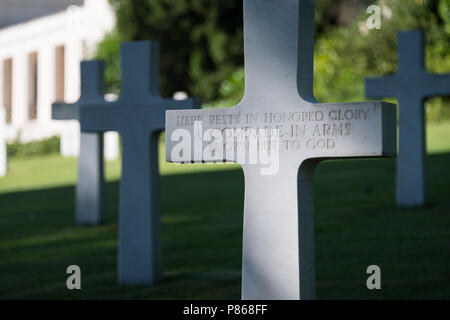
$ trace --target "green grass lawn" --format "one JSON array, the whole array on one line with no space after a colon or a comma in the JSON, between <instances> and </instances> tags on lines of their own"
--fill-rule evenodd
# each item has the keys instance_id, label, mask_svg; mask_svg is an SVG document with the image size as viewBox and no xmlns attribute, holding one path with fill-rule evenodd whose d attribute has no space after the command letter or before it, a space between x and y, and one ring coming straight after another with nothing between
<instances>
[{"instance_id":1,"label":"green grass lawn","mask_svg":"<svg viewBox=\"0 0 450 320\"><path fill-rule=\"evenodd\" d=\"M106 167L106 184L107 215L105 224L97 227L81 227L73 224L74 188L76 173L76 159L46 156L26 159L11 159L9 176L0 179L0 299L29 298L72 298L207 299L240 298L243 191L244 185L242 171L235 165L177 165L161 162L162 184L162 234L164 280L156 287L137 286L133 287L118 286L116 282L118 186L120 162L108 163ZM319 299L395 299L450 298L450 122L438 125L428 126L428 165L429 203L425 209L396 209L394 203L394 182L395 161L391 159L331 161L322 163L316 170L315 184L316 260L317 295ZM65 286L67 265L78 264L82 270L82 291L68 291ZM382 290L370 291L365 288L366 266L378 264L382 271Z\"/></svg>"}]
</instances>

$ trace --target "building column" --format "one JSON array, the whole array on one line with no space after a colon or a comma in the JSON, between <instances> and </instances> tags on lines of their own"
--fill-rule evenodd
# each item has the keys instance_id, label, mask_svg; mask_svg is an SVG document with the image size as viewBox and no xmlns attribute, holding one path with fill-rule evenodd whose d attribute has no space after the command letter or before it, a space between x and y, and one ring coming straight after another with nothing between
<instances>
[{"instance_id":1,"label":"building column","mask_svg":"<svg viewBox=\"0 0 450 320\"><path fill-rule=\"evenodd\" d=\"M6 137L6 109L2 106L0 104L0 177L6 176L7 172L7 156Z\"/></svg>"},{"instance_id":2,"label":"building column","mask_svg":"<svg viewBox=\"0 0 450 320\"><path fill-rule=\"evenodd\" d=\"M3 105L4 89L4 76L5 78L3 67L5 58L0 56L0 108L2 107L6 107ZM6 110L5 111L6 113Z\"/></svg>"},{"instance_id":3,"label":"building column","mask_svg":"<svg viewBox=\"0 0 450 320\"><path fill-rule=\"evenodd\" d=\"M51 106L54 101L55 95L55 56L53 47L46 46L42 48L38 51L38 84L37 86L38 90L37 113L38 117L38 121L42 124L46 124L51 122Z\"/></svg>"},{"instance_id":4,"label":"building column","mask_svg":"<svg viewBox=\"0 0 450 320\"><path fill-rule=\"evenodd\" d=\"M82 41L79 35L80 22L79 19L78 12L76 11L70 14L70 19L68 19L69 27L71 30L71 37L65 42L65 61L64 65L65 71L64 99L66 103L76 103L80 97L80 79L81 75L80 68L80 63L82 60ZM64 127L61 133L61 154L64 156L78 156L80 148L80 130L78 121L74 120L70 120L63 123Z\"/></svg>"},{"instance_id":5,"label":"building column","mask_svg":"<svg viewBox=\"0 0 450 320\"><path fill-rule=\"evenodd\" d=\"M28 97L27 83L28 83L27 75L28 55L26 52L22 52L13 56L12 67L12 86L13 84L12 93L12 124L15 126L22 126L26 123L27 119L28 111L27 105Z\"/></svg>"}]
</instances>

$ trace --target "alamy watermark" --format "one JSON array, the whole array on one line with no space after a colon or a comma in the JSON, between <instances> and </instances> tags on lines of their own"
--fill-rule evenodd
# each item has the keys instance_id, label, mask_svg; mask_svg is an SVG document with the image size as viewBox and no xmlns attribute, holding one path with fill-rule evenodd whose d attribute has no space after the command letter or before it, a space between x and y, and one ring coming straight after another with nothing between
<instances>
[{"instance_id":1,"label":"alamy watermark","mask_svg":"<svg viewBox=\"0 0 450 320\"><path fill-rule=\"evenodd\" d=\"M376 29L380 29L381 27L381 8L377 5L370 5L367 9L367 14L371 14L366 21L366 23L367 29L371 30Z\"/></svg>"},{"instance_id":2,"label":"alamy watermark","mask_svg":"<svg viewBox=\"0 0 450 320\"><path fill-rule=\"evenodd\" d=\"M379 5L372 5L368 6L366 12L370 16L363 22L359 22L359 30L362 35L366 36L370 30L381 29L382 25L382 18L390 20L392 16L392 12L390 8L382 3Z\"/></svg>"},{"instance_id":3,"label":"alamy watermark","mask_svg":"<svg viewBox=\"0 0 450 320\"><path fill-rule=\"evenodd\" d=\"M366 285L369 290L373 290L375 289L380 290L381 288L381 270L379 266L377 265L371 265L367 267L366 272L368 274L370 274L366 282Z\"/></svg>"},{"instance_id":4,"label":"alamy watermark","mask_svg":"<svg viewBox=\"0 0 450 320\"><path fill-rule=\"evenodd\" d=\"M66 273L71 275L67 278L66 285L69 290L73 290L75 289L80 290L81 288L81 270L79 266L77 265L71 265L67 267L66 272Z\"/></svg>"},{"instance_id":5,"label":"alamy watermark","mask_svg":"<svg viewBox=\"0 0 450 320\"><path fill-rule=\"evenodd\" d=\"M173 131L170 138L172 142L178 142L171 150L171 160L177 162L195 162L218 163L236 162L242 164L260 165L260 171L261 175L274 175L278 173L279 169L280 147L280 130L271 128L260 129L248 128L227 128L222 130L216 129L208 129L204 131L202 121L195 121L193 129L193 138L190 131L183 128L179 128Z\"/></svg>"}]
</instances>

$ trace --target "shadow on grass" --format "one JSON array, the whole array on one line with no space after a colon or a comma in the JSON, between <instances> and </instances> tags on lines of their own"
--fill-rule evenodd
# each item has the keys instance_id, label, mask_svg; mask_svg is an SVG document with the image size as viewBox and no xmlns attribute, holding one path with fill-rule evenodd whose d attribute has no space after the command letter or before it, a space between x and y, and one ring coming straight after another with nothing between
<instances>
[{"instance_id":1,"label":"shadow on grass","mask_svg":"<svg viewBox=\"0 0 450 320\"><path fill-rule=\"evenodd\" d=\"M116 286L118 182L108 183L105 188L106 214L105 224L94 227L75 226L73 220L74 186L0 194L0 298L110 298L167 299L239 299L240 293L243 194L244 190L243 173L239 170L209 172L162 176L162 234L164 281L155 287L136 286L132 287ZM319 299L350 298L380 299L427 298L450 298L450 170L448 166L450 154L429 155L429 204L425 209L398 210L394 206L395 160L355 160L326 162L317 167L315 179L315 196L317 293ZM70 291L66 289L66 267L72 264L78 264L82 270L82 291ZM366 287L366 267L373 264L380 265L382 273L382 291L369 291Z\"/></svg>"}]
</instances>

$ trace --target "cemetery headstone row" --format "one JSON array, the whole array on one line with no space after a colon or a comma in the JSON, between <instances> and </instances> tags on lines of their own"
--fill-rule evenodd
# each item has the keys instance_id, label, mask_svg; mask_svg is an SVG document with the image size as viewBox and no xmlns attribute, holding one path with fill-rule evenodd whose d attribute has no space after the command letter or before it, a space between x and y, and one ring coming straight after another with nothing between
<instances>
[{"instance_id":1,"label":"cemetery headstone row","mask_svg":"<svg viewBox=\"0 0 450 320\"><path fill-rule=\"evenodd\" d=\"M122 177L120 185L118 274L120 284L155 284L161 277L160 211L160 194L157 145L158 133L166 128L166 161L182 163L234 161L242 164L245 176L242 281L242 299L315 299L315 268L313 182L314 167L323 159L374 157L394 157L397 152L395 105L381 102L318 104L313 93L314 0L286 0L281 4L275 0L244 0L245 96L239 104L231 108L195 110L201 103L195 99L175 100L162 98L159 94L159 44L152 42L123 43L121 50L122 88L119 100L105 102L103 88L103 64L96 61L82 63L82 96L76 105L54 104L54 119L79 119L82 133L77 192L77 219L85 224L101 222L103 201L103 132L119 131L123 142ZM427 96L449 93L449 75L426 75L423 60L424 39L420 32L410 32L399 35L399 70L395 76L366 80L366 96L371 97L397 96L402 106L400 113L400 156L397 167L397 201L399 205L415 205L424 203L424 136L423 99Z\"/></svg>"}]
</instances>

